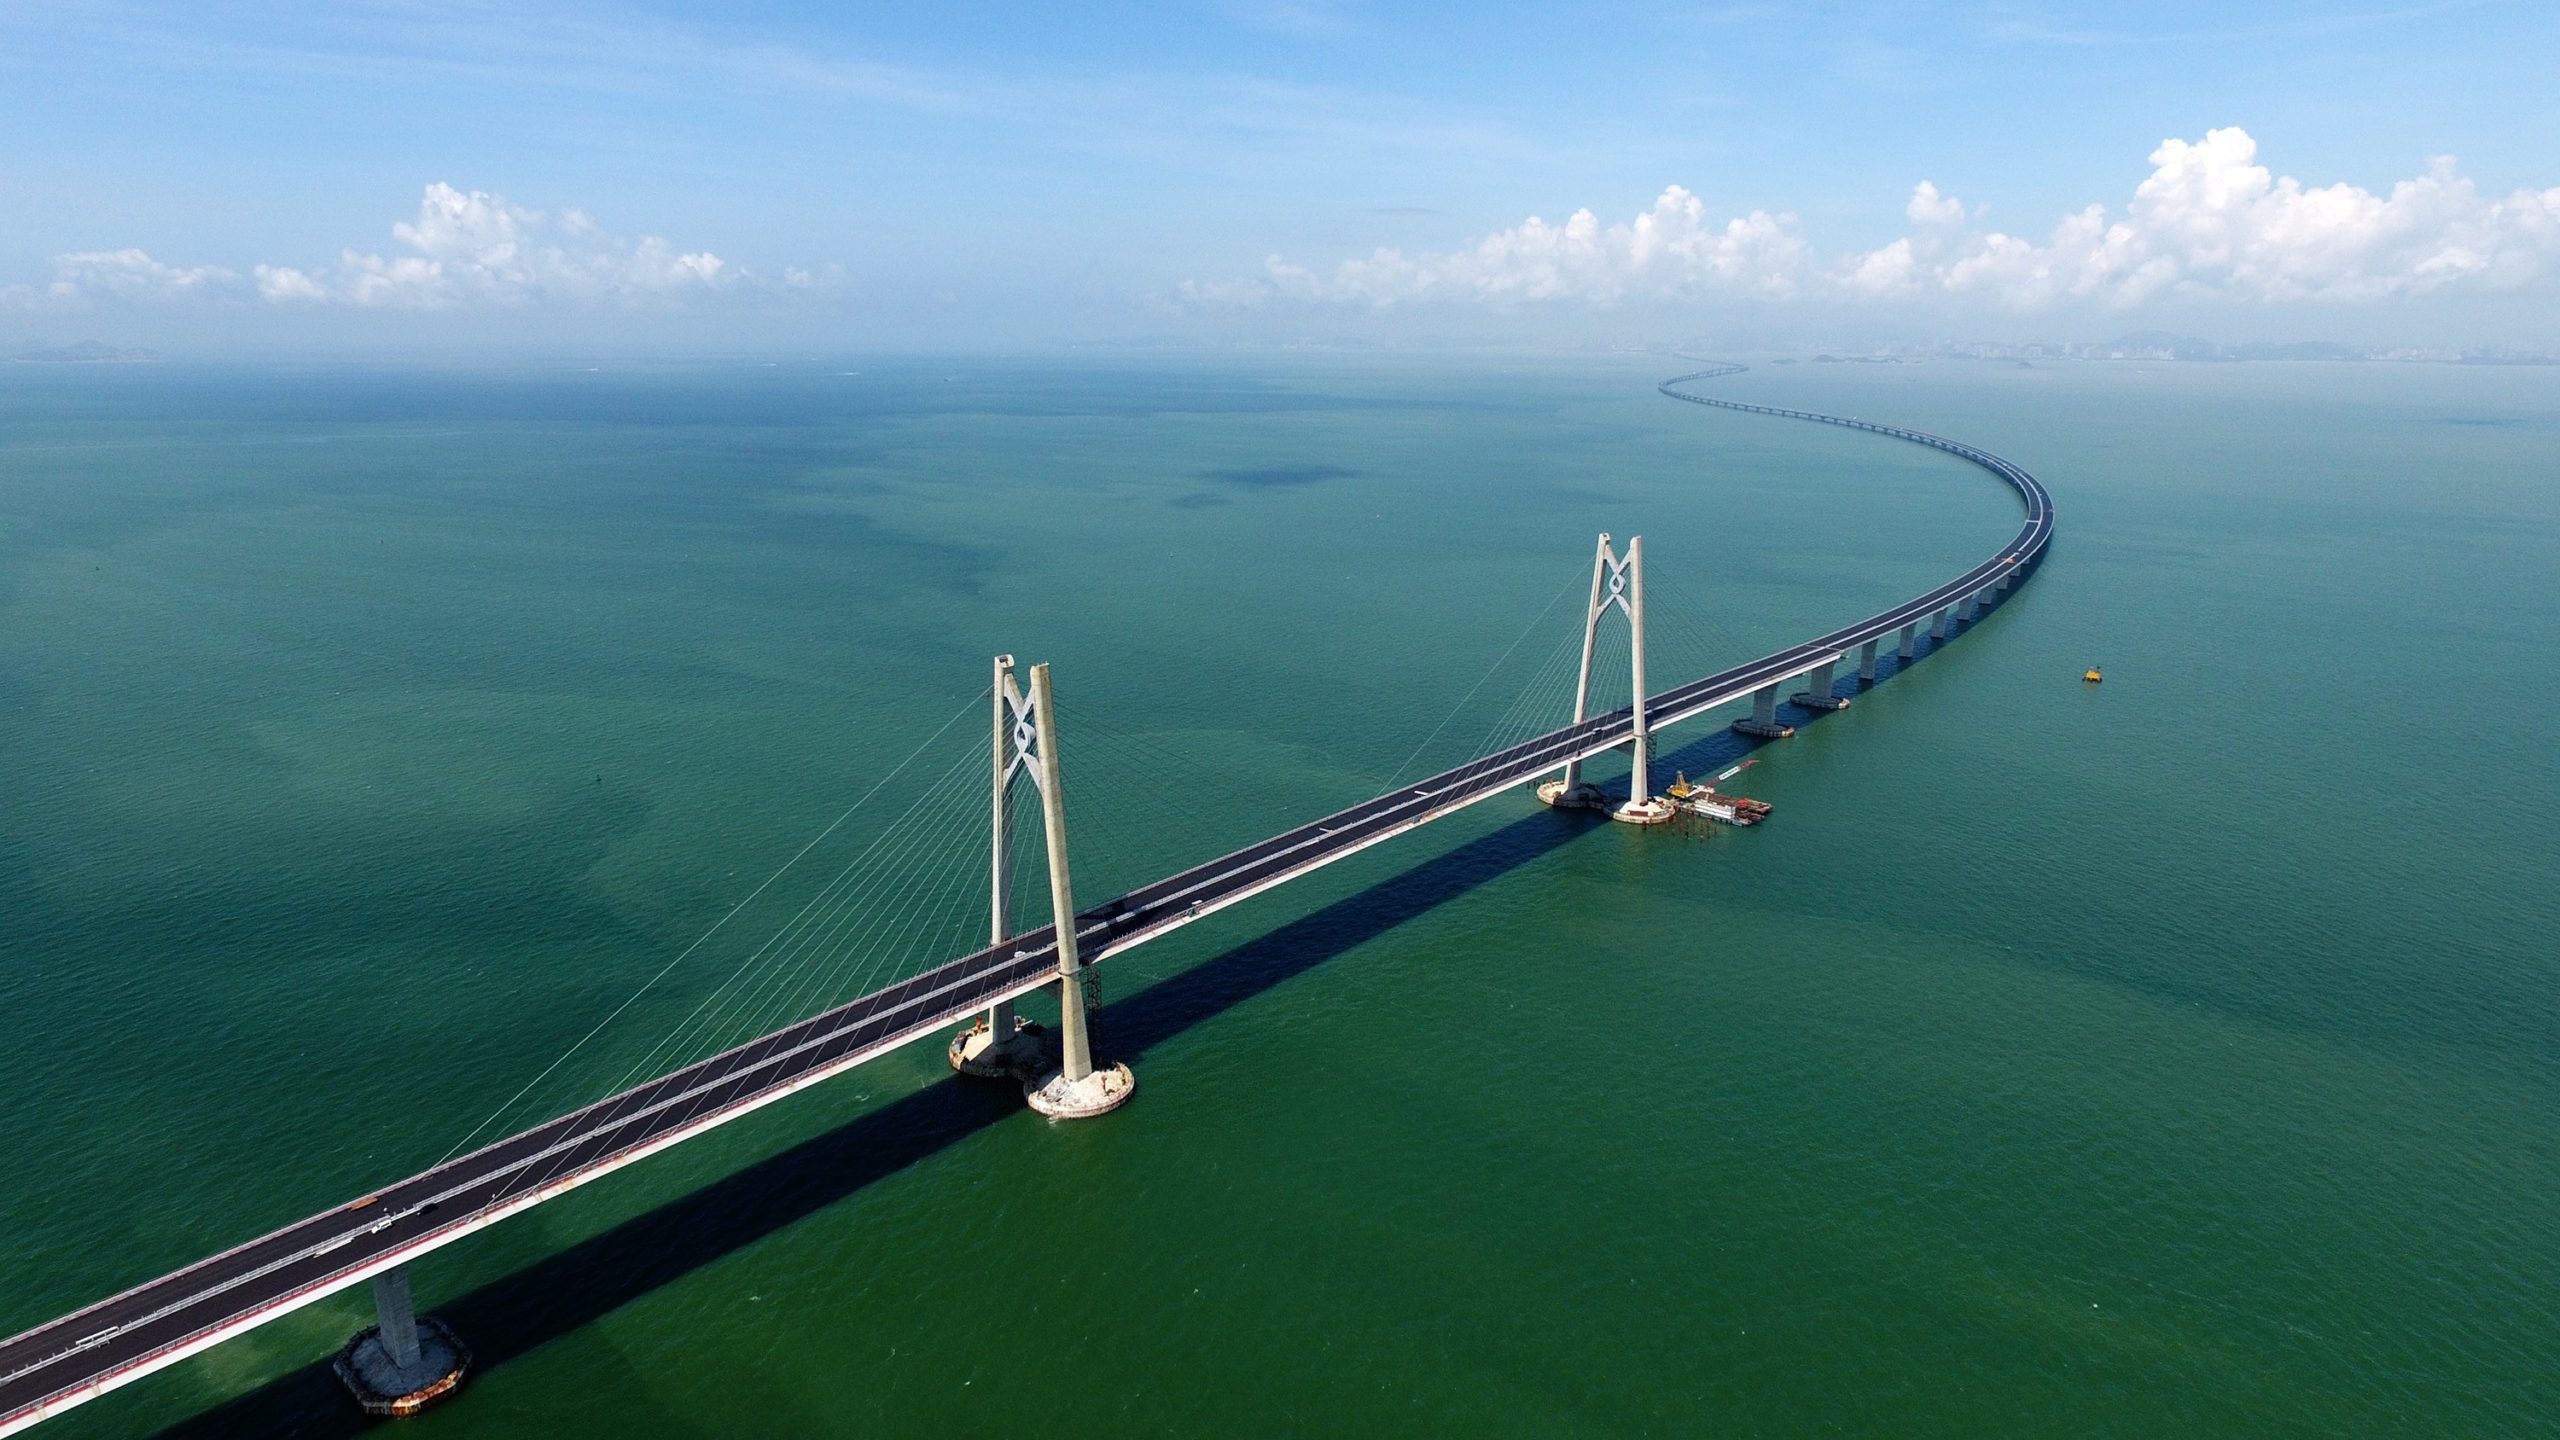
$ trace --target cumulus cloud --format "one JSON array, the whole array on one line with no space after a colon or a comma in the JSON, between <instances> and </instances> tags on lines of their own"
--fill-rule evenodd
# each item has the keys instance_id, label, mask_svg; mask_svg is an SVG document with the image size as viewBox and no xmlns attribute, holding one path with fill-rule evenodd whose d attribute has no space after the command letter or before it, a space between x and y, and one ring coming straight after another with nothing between
<instances>
[{"instance_id":1,"label":"cumulus cloud","mask_svg":"<svg viewBox=\"0 0 2560 1440\"><path fill-rule=\"evenodd\" d=\"M2031 311L2074 302L2123 309L2162 299L2209 299L2258 304L2370 302L2449 290L2516 291L2560 282L2560 188L2485 198L2448 157L2381 193L2346 184L2311 187L2259 164L2256 140L2237 127L2210 131L2201 141L2165 140L2149 157L2152 170L2119 214L2098 203L2063 218L2041 239L1968 226L1979 214L1924 180L1905 204L1909 233L1875 249L1821 258L1792 215L1756 210L1717 224L1697 196L1675 184L1630 222L1605 226L1586 208L1558 226L1535 217L1460 250L1412 254L1385 248L1322 273L1274 256L1256 280L1183 287L1187 300L1255 304L1285 298L1388 305L1447 298L1484 302L1567 301L1605 307L1636 299L1966 300Z\"/></svg>"},{"instance_id":2,"label":"cumulus cloud","mask_svg":"<svg viewBox=\"0 0 2560 1440\"><path fill-rule=\"evenodd\" d=\"M312 271L263 265L256 270L259 294L268 301L435 308L471 303L511 304L553 300L625 303L716 289L739 278L735 270L709 251L683 252L654 235L629 243L605 233L584 213L570 208L547 214L484 191L463 191L441 182L426 186L416 217L391 227L404 252L387 255L346 250L333 268Z\"/></svg>"},{"instance_id":3,"label":"cumulus cloud","mask_svg":"<svg viewBox=\"0 0 2560 1440\"><path fill-rule=\"evenodd\" d=\"M1649 210L1626 223L1603 226L1591 209L1578 210L1558 225L1534 216L1518 227L1493 233L1465 251L1411 255L1390 247L1342 264L1328 277L1272 256L1261 279L1239 285L1191 285L1185 292L1194 299L1253 302L1278 297L1364 300L1377 305L1442 298L1496 301L1575 299L1611 304L1638 294L1733 293L1785 298L1796 293L1813 262L1792 215L1755 211L1716 225L1697 196L1676 185L1666 189Z\"/></svg>"},{"instance_id":4,"label":"cumulus cloud","mask_svg":"<svg viewBox=\"0 0 2560 1440\"><path fill-rule=\"evenodd\" d=\"M683 251L655 235L630 241L608 234L581 210L533 210L486 191L464 191L440 182L425 187L416 216L390 227L399 248L388 254L346 249L332 266L254 265L247 277L221 267L168 265L135 248L55 256L50 284L10 286L5 297L22 304L78 305L99 300L148 301L195 300L282 305L438 309L470 305L512 305L557 302L594 305L629 305L678 299L751 284L752 278L708 251ZM795 287L811 283L805 273L794 272Z\"/></svg>"}]
</instances>

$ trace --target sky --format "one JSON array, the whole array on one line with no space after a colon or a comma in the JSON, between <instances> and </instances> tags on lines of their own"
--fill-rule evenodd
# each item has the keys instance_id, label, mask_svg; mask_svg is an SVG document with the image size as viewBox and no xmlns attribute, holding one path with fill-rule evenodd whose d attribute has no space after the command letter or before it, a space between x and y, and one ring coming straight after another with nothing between
<instances>
[{"instance_id":1,"label":"sky","mask_svg":"<svg viewBox=\"0 0 2560 1440\"><path fill-rule=\"evenodd\" d=\"M1837 343L1929 339L2094 339L2159 327L2213 338L2560 347L2560 6L2544 0L2425 3L1663 3L1391 5L1314 0L1103 6L827 3L22 3L0 0L0 341L91 338L169 348L930 348L1108 343Z\"/></svg>"}]
</instances>

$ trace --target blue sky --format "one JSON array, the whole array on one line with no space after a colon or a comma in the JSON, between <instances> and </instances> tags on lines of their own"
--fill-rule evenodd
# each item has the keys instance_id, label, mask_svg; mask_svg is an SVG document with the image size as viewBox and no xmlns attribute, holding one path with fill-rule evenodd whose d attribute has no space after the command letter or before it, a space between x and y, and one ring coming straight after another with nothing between
<instances>
[{"instance_id":1,"label":"blue sky","mask_svg":"<svg viewBox=\"0 0 2560 1440\"><path fill-rule=\"evenodd\" d=\"M1405 6L1271 3L1073 7L772 4L688 6L415 3L0 6L0 333L398 344L399 337L817 338L889 344L1346 335L1645 340L1698 332L2103 335L2164 322L2217 333L2525 342L2560 325L2560 6L2499 1L2408 5L1658 4Z\"/></svg>"}]
</instances>

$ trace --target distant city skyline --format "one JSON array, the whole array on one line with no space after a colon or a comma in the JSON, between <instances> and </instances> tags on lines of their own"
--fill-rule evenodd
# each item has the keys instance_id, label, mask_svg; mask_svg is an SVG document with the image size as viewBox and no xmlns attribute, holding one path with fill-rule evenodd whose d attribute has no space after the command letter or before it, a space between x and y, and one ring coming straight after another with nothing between
<instances>
[{"instance_id":1,"label":"distant city skyline","mask_svg":"<svg viewBox=\"0 0 2560 1440\"><path fill-rule=\"evenodd\" d=\"M715 21L637 4L413 4L248 6L212 16L125 6L1 10L0 340L267 349L898 347L1116 342L1647 343L1710 335L1739 345L2108 338L2131 330L2445 349L2551 344L2560 319L2559 16L2508 0L2393 6L2159 4L2132 27L2095 4L1378 7L1288 3L1121 7L1099 15L965 4L909 13L770 3Z\"/></svg>"}]
</instances>

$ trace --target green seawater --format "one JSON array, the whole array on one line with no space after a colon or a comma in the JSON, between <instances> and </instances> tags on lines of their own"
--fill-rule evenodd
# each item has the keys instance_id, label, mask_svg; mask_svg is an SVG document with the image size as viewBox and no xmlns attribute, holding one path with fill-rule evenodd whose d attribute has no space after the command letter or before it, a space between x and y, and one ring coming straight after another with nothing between
<instances>
[{"instance_id":1,"label":"green seawater","mask_svg":"<svg viewBox=\"0 0 2560 1440\"><path fill-rule=\"evenodd\" d=\"M1138 1101L1102 1122L1052 1126L916 1045L427 1257L416 1288L481 1354L464 1394L401 1433L519 1438L922 1434L2460 1436L2560 1435L2560 663L2560 370L2371 365L1859 366L1759 363L1707 393L1912 424L2007 454L2051 487L2060 536L2040 573L1963 637L1757 757L1746 788L1777 808L1755 831L1641 832L1499 798L1104 966L1101 1049L1136 1066ZM13 366L0 375L0 1323L7 1334L431 1164L494 1113L510 1124L604 1093L880 835L909 873L867 913L923 951L981 942L986 657L1055 663L1079 890L1090 901L1454 762L1550 710L1597 530L1646 537L1656 688L1755 656L1916 594L1991 554L2017 527L2015 497L1960 461L1868 435L1669 402L1672 358L957 358L477 371ZM41 1434L332 1435L363 1429L323 1362L370 1314L360 1286L65 1415ZM884 960L847 941L765 1002L823 1004ZM1697 774L1743 752L1709 723L1665 735L1663 765ZM664 969L597 1038L542 1072Z\"/></svg>"}]
</instances>

